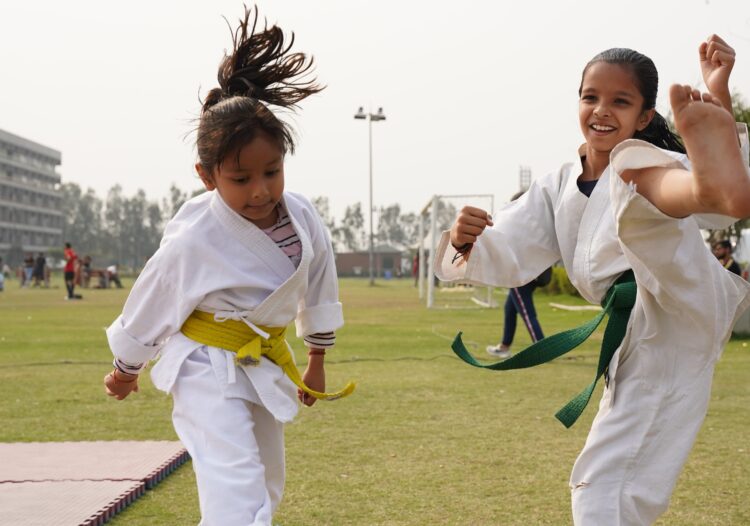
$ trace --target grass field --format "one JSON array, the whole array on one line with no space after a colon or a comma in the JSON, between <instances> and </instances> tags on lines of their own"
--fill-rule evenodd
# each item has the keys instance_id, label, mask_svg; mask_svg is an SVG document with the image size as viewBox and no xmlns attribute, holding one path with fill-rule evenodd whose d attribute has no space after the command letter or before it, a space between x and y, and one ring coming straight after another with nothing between
<instances>
[{"instance_id":1,"label":"grass field","mask_svg":"<svg viewBox=\"0 0 750 526\"><path fill-rule=\"evenodd\" d=\"M595 400L573 428L567 431L552 414L593 379L599 334L564 359L526 371L492 372L472 368L454 359L448 344L459 327L480 357L486 344L496 342L502 329L500 310L425 310L409 281L382 281L370 288L364 280L342 280L341 291L347 325L338 332L338 346L327 358L328 387L339 388L350 378L359 381L356 393L348 399L301 409L299 417L287 427L287 488L275 522L280 525L525 525L570 523L568 476L597 408ZM105 396L100 382L111 360L103 330L119 313L128 291L83 291L84 300L66 303L60 281L50 290L18 289L17 283L7 283L0 297L0 442L137 439L176 439L170 420L171 399L154 389L145 374L140 392L121 403ZM665 525L750 525L750 341L732 340L718 366L708 416L674 494L669 512L658 523ZM135 526L197 524L199 517L193 472L187 463L109 524ZM593 313L554 310L547 303L581 303L572 297L536 295L540 321L548 334L589 320ZM292 340L300 364L306 359L302 343ZM528 335L519 327L516 348L529 342Z\"/></svg>"}]
</instances>

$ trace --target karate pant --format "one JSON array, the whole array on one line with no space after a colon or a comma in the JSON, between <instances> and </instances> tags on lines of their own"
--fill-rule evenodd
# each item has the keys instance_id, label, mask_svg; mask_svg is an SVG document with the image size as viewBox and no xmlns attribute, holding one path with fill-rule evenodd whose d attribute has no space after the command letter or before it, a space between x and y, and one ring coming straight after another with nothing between
<instances>
[{"instance_id":1,"label":"karate pant","mask_svg":"<svg viewBox=\"0 0 750 526\"><path fill-rule=\"evenodd\" d=\"M620 364L617 370L615 392L606 391L584 447L575 464L571 476L572 505L574 522L577 526L619 526L650 525L667 509L674 487L707 412L714 368L712 362L698 372L682 365L677 356L671 365L675 383L685 387L661 386L647 380L654 379L652 360L639 356L637 347ZM663 349L664 354L679 354L680 349Z\"/></svg>"},{"instance_id":2,"label":"karate pant","mask_svg":"<svg viewBox=\"0 0 750 526\"><path fill-rule=\"evenodd\" d=\"M283 427L262 405L240 398L225 398L217 379L206 351L203 347L195 351L183 363L172 391L174 402L173 421L176 432L191 456L197 482L202 519L199 526L232 526L271 525L272 516L281 499L285 478ZM237 381L250 381L238 371Z\"/></svg>"},{"instance_id":3,"label":"karate pant","mask_svg":"<svg viewBox=\"0 0 750 526\"><path fill-rule=\"evenodd\" d=\"M571 478L573 517L577 526L651 525L667 508L673 489L706 415L715 365L731 333L735 320L750 304L750 290L745 282L725 270L707 249L695 218L677 219L666 216L636 192L635 188L615 176L612 181L612 202L620 245L635 275L638 291L627 334L609 366L609 382L585 445L574 466ZM647 144L641 148L651 155L664 155ZM622 168L637 168L648 164L634 165L620 162ZM618 163L613 151L613 166Z\"/></svg>"}]
</instances>

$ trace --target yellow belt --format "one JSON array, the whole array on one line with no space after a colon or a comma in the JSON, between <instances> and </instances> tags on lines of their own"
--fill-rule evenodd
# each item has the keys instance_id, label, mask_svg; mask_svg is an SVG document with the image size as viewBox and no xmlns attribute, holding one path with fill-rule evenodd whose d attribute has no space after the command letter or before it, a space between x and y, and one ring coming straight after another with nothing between
<instances>
[{"instance_id":1,"label":"yellow belt","mask_svg":"<svg viewBox=\"0 0 750 526\"><path fill-rule=\"evenodd\" d=\"M252 327L243 321L231 319L217 321L212 313L194 310L183 325L180 331L187 337L199 343L228 350L236 353L236 362L240 365L250 365L257 366L260 362L261 356L265 356L279 366L295 385L316 399L333 400L347 396L355 390L355 384L350 382L340 391L329 393L314 391L305 385L293 360L290 348L285 338L286 328L258 326ZM255 329L267 334L267 338L258 333Z\"/></svg>"}]
</instances>

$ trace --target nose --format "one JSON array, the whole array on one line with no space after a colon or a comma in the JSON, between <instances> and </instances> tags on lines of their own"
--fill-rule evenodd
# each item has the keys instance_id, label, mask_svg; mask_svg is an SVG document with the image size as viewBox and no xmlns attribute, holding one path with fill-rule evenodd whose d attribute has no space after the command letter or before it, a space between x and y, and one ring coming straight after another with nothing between
<instances>
[{"instance_id":1,"label":"nose","mask_svg":"<svg viewBox=\"0 0 750 526\"><path fill-rule=\"evenodd\" d=\"M610 116L610 112L608 107L604 104L599 104L594 108L593 112L594 116L598 117L598 118Z\"/></svg>"},{"instance_id":2,"label":"nose","mask_svg":"<svg viewBox=\"0 0 750 526\"><path fill-rule=\"evenodd\" d=\"M268 189L264 181L259 181L251 185L250 190L250 198L255 202L264 200L269 193Z\"/></svg>"}]
</instances>

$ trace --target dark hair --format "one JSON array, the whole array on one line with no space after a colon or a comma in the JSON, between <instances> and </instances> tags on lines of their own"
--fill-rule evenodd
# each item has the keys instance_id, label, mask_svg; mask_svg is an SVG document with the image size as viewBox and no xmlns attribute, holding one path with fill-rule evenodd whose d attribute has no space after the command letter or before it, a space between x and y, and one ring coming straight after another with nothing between
<instances>
[{"instance_id":1,"label":"dark hair","mask_svg":"<svg viewBox=\"0 0 750 526\"><path fill-rule=\"evenodd\" d=\"M581 94L584 77L589 68L594 64L600 62L620 65L627 68L632 72L636 85L644 99L643 110L655 109L656 98L658 89L658 72L652 60L648 57L631 49L623 48L612 48L598 54L588 62L582 73L581 85L579 89L579 97ZM687 153L678 135L672 131L663 116L655 111L654 117L646 128L635 133L633 138L644 140L661 148L681 153Z\"/></svg>"},{"instance_id":2,"label":"dark hair","mask_svg":"<svg viewBox=\"0 0 750 526\"><path fill-rule=\"evenodd\" d=\"M292 130L271 111L267 105L273 105L294 110L301 100L324 89L315 82L315 78L308 78L314 62L301 53L289 53L294 41L293 33L287 45L282 29L274 25L269 28L265 21L262 31L256 33L258 10L245 7L244 15L235 31L231 27L233 44L231 55L225 55L220 64L218 74L219 87L211 89L203 102L196 140L199 162L209 173L222 163L227 154L251 141L260 134L265 135L277 144L283 153L294 152L294 140ZM254 12L252 27L249 21Z\"/></svg>"},{"instance_id":3,"label":"dark hair","mask_svg":"<svg viewBox=\"0 0 750 526\"><path fill-rule=\"evenodd\" d=\"M718 247L725 248L731 250L732 250L732 245L730 241L728 240L720 240L714 244L714 248Z\"/></svg>"}]
</instances>

